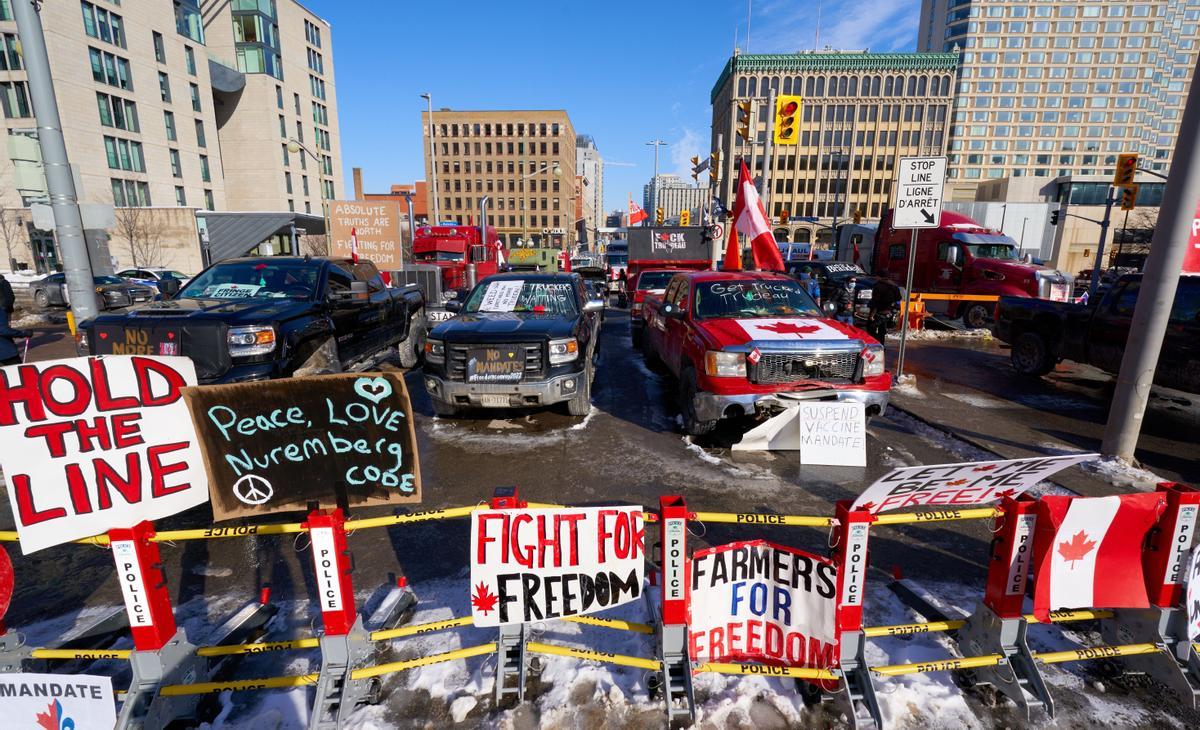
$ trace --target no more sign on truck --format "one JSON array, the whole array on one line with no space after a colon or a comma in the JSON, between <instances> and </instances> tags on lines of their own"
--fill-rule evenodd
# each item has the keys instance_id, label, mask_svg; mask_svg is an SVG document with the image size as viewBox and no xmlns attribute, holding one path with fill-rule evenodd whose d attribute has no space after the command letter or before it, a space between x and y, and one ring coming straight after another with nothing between
<instances>
[{"instance_id":1,"label":"no more sign on truck","mask_svg":"<svg viewBox=\"0 0 1200 730\"><path fill-rule=\"evenodd\" d=\"M940 224L940 220L946 164L946 157L902 157L899 161L899 174L897 184L897 195L892 225L893 229L937 228Z\"/></svg>"}]
</instances>

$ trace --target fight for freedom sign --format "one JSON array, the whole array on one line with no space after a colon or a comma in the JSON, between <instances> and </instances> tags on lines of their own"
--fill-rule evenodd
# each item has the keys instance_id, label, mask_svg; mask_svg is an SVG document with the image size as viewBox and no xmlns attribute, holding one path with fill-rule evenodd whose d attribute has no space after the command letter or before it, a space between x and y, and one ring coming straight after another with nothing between
<instances>
[{"instance_id":1,"label":"fight for freedom sign","mask_svg":"<svg viewBox=\"0 0 1200 730\"><path fill-rule=\"evenodd\" d=\"M182 357L106 356L48 361L0 368L0 462L24 553L175 514L208 500L207 483L195 432L181 394L184 387L197 384L192 360Z\"/></svg>"},{"instance_id":2,"label":"fight for freedom sign","mask_svg":"<svg viewBox=\"0 0 1200 730\"><path fill-rule=\"evenodd\" d=\"M116 713L110 677L78 674L22 674L0 674L0 715L3 727L55 730L85 730L114 728L116 722Z\"/></svg>"},{"instance_id":3,"label":"fight for freedom sign","mask_svg":"<svg viewBox=\"0 0 1200 730\"><path fill-rule=\"evenodd\" d=\"M473 511L471 518L471 604L475 626L494 626L544 620L594 613L636 600L642 595L644 568L644 529L641 507L632 506L607 507Z\"/></svg>"},{"instance_id":4,"label":"fight for freedom sign","mask_svg":"<svg viewBox=\"0 0 1200 730\"><path fill-rule=\"evenodd\" d=\"M696 552L691 562L691 619L689 627L690 657L695 661L744 661L791 667L829 667L837 663L837 636L835 618L837 573L832 561L801 551L759 540L723 545Z\"/></svg>"},{"instance_id":5,"label":"fight for freedom sign","mask_svg":"<svg viewBox=\"0 0 1200 730\"><path fill-rule=\"evenodd\" d=\"M1097 454L1072 455L941 465L915 466L896 469L870 485L854 502L852 509L877 513L912 507L966 507L996 501L1006 497L1016 497L1062 469L1095 458Z\"/></svg>"}]
</instances>

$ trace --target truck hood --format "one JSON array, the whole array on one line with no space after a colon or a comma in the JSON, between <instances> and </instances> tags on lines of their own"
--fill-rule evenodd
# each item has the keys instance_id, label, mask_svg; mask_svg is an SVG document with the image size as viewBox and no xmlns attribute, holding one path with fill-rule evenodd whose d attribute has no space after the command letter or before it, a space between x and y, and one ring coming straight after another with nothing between
<instances>
[{"instance_id":1,"label":"truck hood","mask_svg":"<svg viewBox=\"0 0 1200 730\"><path fill-rule=\"evenodd\" d=\"M314 305L313 301L282 298L242 299L179 299L156 302L119 314L98 316L94 321L98 323L109 324L125 321L138 322L171 318L182 318L192 321L215 319L232 326L283 320L302 315L310 311Z\"/></svg>"},{"instance_id":2,"label":"truck hood","mask_svg":"<svg viewBox=\"0 0 1200 730\"><path fill-rule=\"evenodd\" d=\"M530 313L478 313L474 314L462 314L436 326L430 333L430 338L454 342L513 342L571 337L574 333L579 319Z\"/></svg>"},{"instance_id":3,"label":"truck hood","mask_svg":"<svg viewBox=\"0 0 1200 730\"><path fill-rule=\"evenodd\" d=\"M860 349L866 344L876 344L875 340L861 330L832 319L814 316L770 317L746 319L729 318L702 320L697 324L716 348L737 351L747 351L753 347L765 350L815 350L826 349L839 350Z\"/></svg>"},{"instance_id":4,"label":"truck hood","mask_svg":"<svg viewBox=\"0 0 1200 730\"><path fill-rule=\"evenodd\" d=\"M1071 277L1051 267L1042 265L1025 263L1021 261L1013 261L996 259L976 258L973 263L980 272L989 271L1003 275L1006 280L1019 281L1031 276L1049 279L1058 283L1063 283L1071 281Z\"/></svg>"}]
</instances>

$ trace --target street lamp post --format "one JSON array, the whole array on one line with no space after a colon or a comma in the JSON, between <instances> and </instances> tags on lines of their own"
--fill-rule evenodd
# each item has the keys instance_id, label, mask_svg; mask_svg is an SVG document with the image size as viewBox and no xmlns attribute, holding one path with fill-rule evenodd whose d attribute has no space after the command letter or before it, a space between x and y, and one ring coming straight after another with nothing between
<instances>
[{"instance_id":1,"label":"street lamp post","mask_svg":"<svg viewBox=\"0 0 1200 730\"><path fill-rule=\"evenodd\" d=\"M302 151L310 156L317 164L319 195L321 201L323 221L325 230L326 246L326 254L332 254L332 246L329 202L326 196L322 178L322 162L319 156L314 153L304 145L294 138L289 138L287 145L288 151L294 154ZM293 254L300 253L293 250Z\"/></svg>"},{"instance_id":2,"label":"street lamp post","mask_svg":"<svg viewBox=\"0 0 1200 730\"><path fill-rule=\"evenodd\" d=\"M652 208L658 208L658 185L659 163L659 147L668 145L668 143L660 139L655 139L645 143L646 145L654 147L654 162L653 177L651 183L651 191L652 195L651 204Z\"/></svg>"},{"instance_id":3,"label":"street lamp post","mask_svg":"<svg viewBox=\"0 0 1200 730\"><path fill-rule=\"evenodd\" d=\"M431 93L424 93L419 96L427 101L428 105L429 144L430 160L431 164L430 173L433 195L433 222L435 226L440 222L440 208L438 200L439 192L437 188L436 165L436 155L434 139L435 131Z\"/></svg>"},{"instance_id":4,"label":"street lamp post","mask_svg":"<svg viewBox=\"0 0 1200 730\"><path fill-rule=\"evenodd\" d=\"M562 177L562 170L560 165L557 161L553 163L547 163L537 170L522 176L520 180L523 190L526 190L525 185L525 181L545 171L550 170L555 177ZM523 241L528 244L528 227L527 223L528 211L528 195L526 191L523 195L522 206Z\"/></svg>"}]
</instances>

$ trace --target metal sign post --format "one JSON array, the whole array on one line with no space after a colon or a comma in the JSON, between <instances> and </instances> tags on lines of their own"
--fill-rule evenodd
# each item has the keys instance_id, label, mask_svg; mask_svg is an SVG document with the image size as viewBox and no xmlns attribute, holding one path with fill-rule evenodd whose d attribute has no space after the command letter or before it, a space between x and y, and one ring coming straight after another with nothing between
<instances>
[{"instance_id":1,"label":"metal sign post","mask_svg":"<svg viewBox=\"0 0 1200 730\"><path fill-rule=\"evenodd\" d=\"M896 202L893 210L892 229L912 229L908 258L908 266L904 293L901 335L896 370L897 382L903 377L903 369L909 323L909 311L914 277L918 230L928 228L937 228L940 224L946 166L946 157L904 157L899 159L899 172Z\"/></svg>"}]
</instances>

